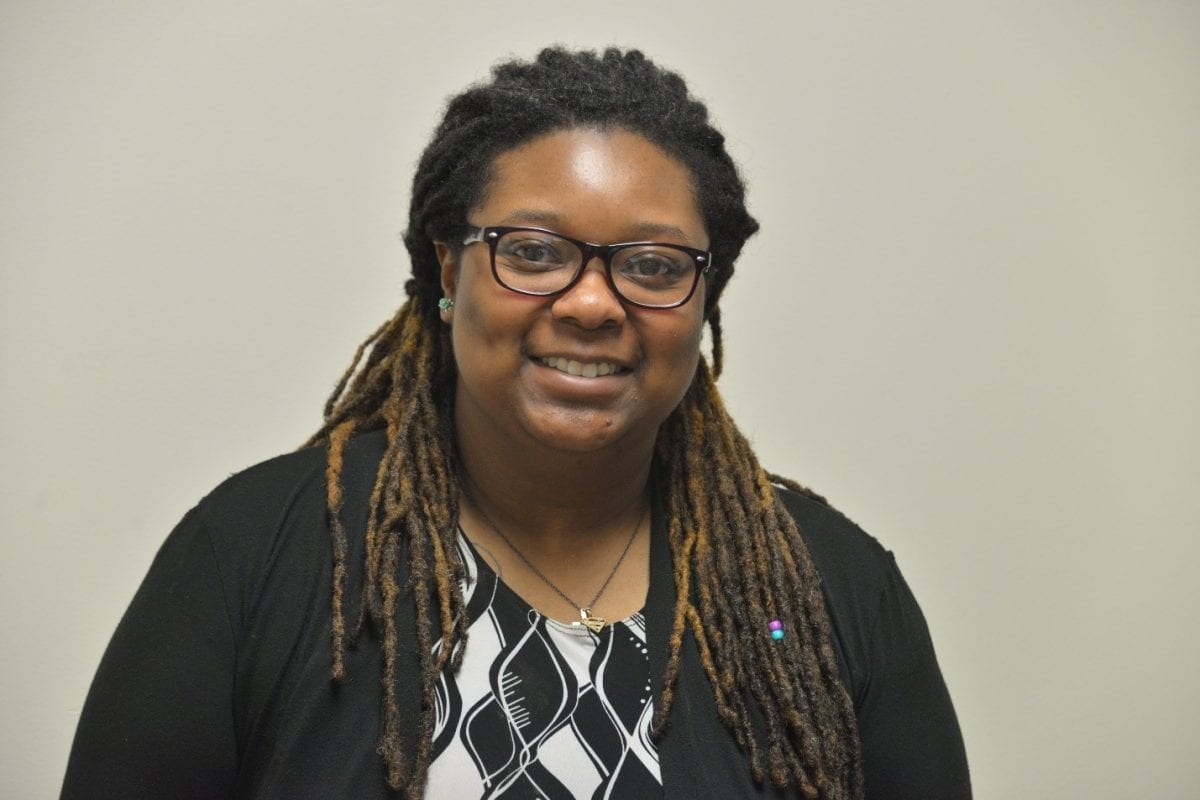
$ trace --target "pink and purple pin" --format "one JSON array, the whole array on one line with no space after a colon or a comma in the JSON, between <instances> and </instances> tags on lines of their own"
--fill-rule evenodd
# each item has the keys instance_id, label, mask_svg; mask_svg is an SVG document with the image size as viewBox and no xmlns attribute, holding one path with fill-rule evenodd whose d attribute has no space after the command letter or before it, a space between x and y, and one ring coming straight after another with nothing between
<instances>
[{"instance_id":1,"label":"pink and purple pin","mask_svg":"<svg viewBox=\"0 0 1200 800\"><path fill-rule=\"evenodd\" d=\"M779 619L775 619L769 622L769 626L771 638L776 641L782 640L784 636L783 624Z\"/></svg>"}]
</instances>

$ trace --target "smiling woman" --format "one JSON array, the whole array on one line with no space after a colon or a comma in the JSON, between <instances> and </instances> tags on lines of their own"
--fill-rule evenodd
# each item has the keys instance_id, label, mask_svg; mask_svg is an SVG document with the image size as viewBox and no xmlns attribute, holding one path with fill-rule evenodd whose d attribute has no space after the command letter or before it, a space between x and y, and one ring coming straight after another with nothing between
<instances>
[{"instance_id":1,"label":"smiling woman","mask_svg":"<svg viewBox=\"0 0 1200 800\"><path fill-rule=\"evenodd\" d=\"M545 251L529 251L532 244L546 239L512 239L526 234L509 232L491 251L482 246L439 247L443 292L456 303L441 316L449 324L457 369L455 420L459 442L478 443L484 450L519 455L525 463L516 472L547 478L562 475L575 451L590 453L600 466L649 465L659 426L679 403L696 372L703 320L702 297L686 304L687 292L667 295L674 308L645 309L634 305L613 287L630 282L645 287L624 258L622 278L613 275L612 259L585 259L581 249L569 257L556 293L514 294L513 279L509 251L524 246L527 255L546 260ZM645 138L625 131L575 128L546 134L496 158L485 199L469 213L471 224L551 225L563 233L606 242L637 242L651 235L673 238L654 250L671 250L667 245L706 247L708 239L686 168ZM460 448L469 474L491 474L491 468L472 469L473 448ZM645 247L617 249L615 256L629 253L649 258ZM698 277L692 257L679 250Z\"/></svg>"},{"instance_id":2,"label":"smiling woman","mask_svg":"<svg viewBox=\"0 0 1200 800\"><path fill-rule=\"evenodd\" d=\"M723 407L714 383L722 356L718 301L755 222L746 211L742 182L707 114L679 78L635 52L550 51L496 68L494 78L452 99L415 176L406 241L414 269L401 310L364 343L325 408L326 422L303 449L232 477L197 506L168 539L108 649L82 714L63 797L902 798L965 798L970 792L961 738L920 612L887 552L810 491L764 471ZM713 333L712 367L700 352L705 323Z\"/></svg>"}]
</instances>

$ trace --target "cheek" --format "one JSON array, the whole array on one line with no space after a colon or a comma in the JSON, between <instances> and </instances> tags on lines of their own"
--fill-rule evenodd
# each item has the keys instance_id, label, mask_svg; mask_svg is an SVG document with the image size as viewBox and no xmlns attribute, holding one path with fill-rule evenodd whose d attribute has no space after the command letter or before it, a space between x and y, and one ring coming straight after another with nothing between
<instances>
[{"instance_id":1,"label":"cheek","mask_svg":"<svg viewBox=\"0 0 1200 800\"><path fill-rule=\"evenodd\" d=\"M702 317L690 318L686 324L682 324L677 334L677 346L679 350L690 354L690 360L694 361L698 358L704 329L704 323Z\"/></svg>"},{"instance_id":2,"label":"cheek","mask_svg":"<svg viewBox=\"0 0 1200 800\"><path fill-rule=\"evenodd\" d=\"M689 330L684 347L686 354L686 385L690 386L694 377L701 354L701 346L703 337L704 325L702 318Z\"/></svg>"},{"instance_id":3,"label":"cheek","mask_svg":"<svg viewBox=\"0 0 1200 800\"><path fill-rule=\"evenodd\" d=\"M691 382L700 356L703 328L702 320L680 320L678 324L660 332L661 356L670 363L668 373L672 382L682 384L685 389Z\"/></svg>"},{"instance_id":4,"label":"cheek","mask_svg":"<svg viewBox=\"0 0 1200 800\"><path fill-rule=\"evenodd\" d=\"M460 293L462 300L456 301L450 329L450 337L454 358L457 365L460 379L464 379L470 384L486 377L489 362L493 360L488 354L488 342L496 340L493 334L489 333L486 315L482 314L477 303L468 300Z\"/></svg>"},{"instance_id":5,"label":"cheek","mask_svg":"<svg viewBox=\"0 0 1200 800\"><path fill-rule=\"evenodd\" d=\"M489 293L490 286L480 280L479 264L467 264L461 269L451 327L456 356L469 358L495 338L496 330L500 324L494 299Z\"/></svg>"},{"instance_id":6,"label":"cheek","mask_svg":"<svg viewBox=\"0 0 1200 800\"><path fill-rule=\"evenodd\" d=\"M487 283L465 281L460 287L451 324L451 339L455 357L460 365L469 362L477 373L491 373L511 372L515 363L523 358L524 340L534 323L533 318L537 312L536 303L524 302L525 298L500 294L503 290L491 286L489 274Z\"/></svg>"}]
</instances>

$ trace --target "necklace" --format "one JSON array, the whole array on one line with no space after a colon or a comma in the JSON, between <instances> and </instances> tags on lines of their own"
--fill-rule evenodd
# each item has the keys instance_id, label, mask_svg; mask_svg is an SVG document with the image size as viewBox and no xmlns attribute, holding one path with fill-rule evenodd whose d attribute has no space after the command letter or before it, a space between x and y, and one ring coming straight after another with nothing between
<instances>
[{"instance_id":1,"label":"necklace","mask_svg":"<svg viewBox=\"0 0 1200 800\"><path fill-rule=\"evenodd\" d=\"M491 528L524 564L538 577L564 600L579 611L580 621L570 623L575 626L584 626L598 635L608 622L605 618L594 615L591 611L605 591L626 557L641 527L644 515L639 515L637 522L619 557L609 572L606 578L589 603L585 605L581 605L571 598L530 561L502 531L481 506L473 502L472 504Z\"/></svg>"}]
</instances>

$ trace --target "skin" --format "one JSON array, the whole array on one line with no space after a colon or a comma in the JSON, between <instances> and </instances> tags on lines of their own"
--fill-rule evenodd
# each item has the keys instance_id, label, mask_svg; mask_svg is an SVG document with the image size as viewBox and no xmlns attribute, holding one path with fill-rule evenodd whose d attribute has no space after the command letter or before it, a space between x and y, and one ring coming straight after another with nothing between
<instances>
[{"instance_id":1,"label":"skin","mask_svg":"<svg viewBox=\"0 0 1200 800\"><path fill-rule=\"evenodd\" d=\"M492 278L486 244L474 244L459 250L438 242L443 290L455 303L442 317L450 327L458 371L455 426L468 487L462 514L463 528L513 590L550 617L571 621L579 614L529 569L478 512L481 507L530 561L580 604L591 600L637 526L634 545L595 610L611 619L626 617L643 606L648 585L649 528L647 486L657 429L678 404L693 379L698 360L703 322L704 282L684 307L654 311L624 304L609 288L600 259L591 260L577 285L552 298L526 297L503 288ZM645 138L622 130L571 129L543 135L497 157L484 200L467 215L471 225L527 225L547 228L586 241L609 243L652 239L706 249L709 243L687 168ZM584 362L614 362L623 366L618 374L592 378L568 375L538 360L557 356Z\"/></svg>"}]
</instances>

